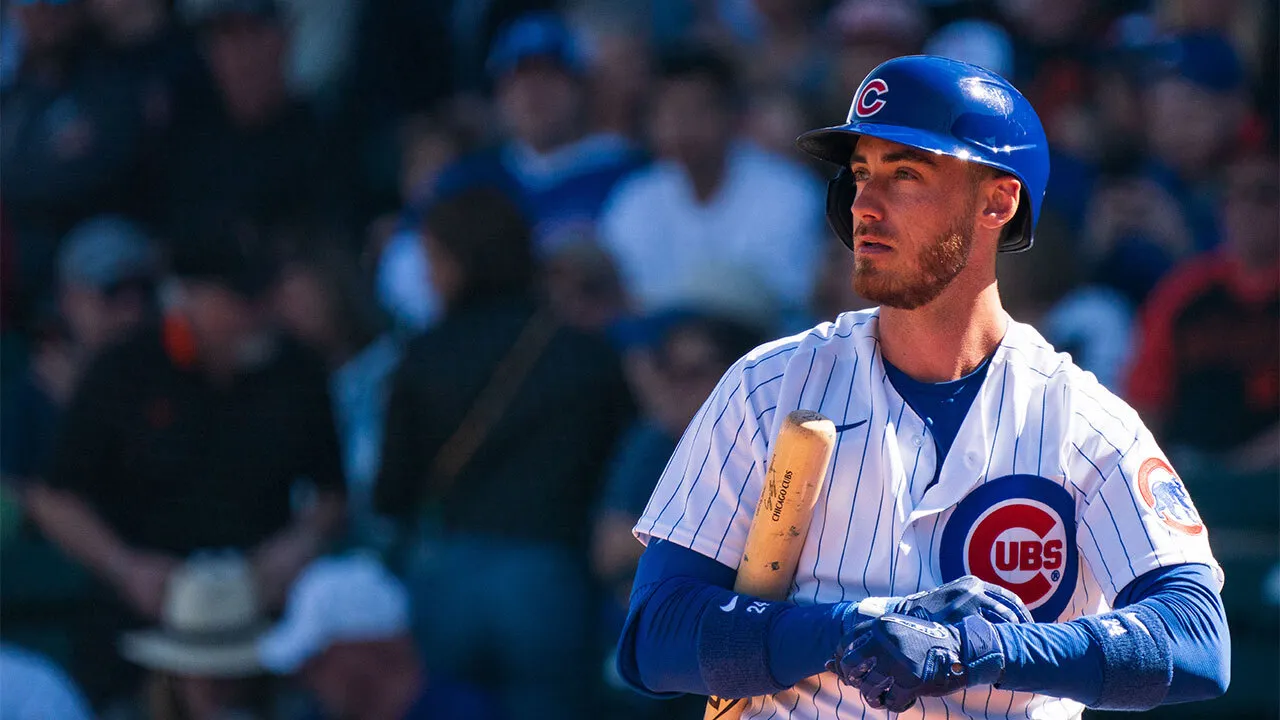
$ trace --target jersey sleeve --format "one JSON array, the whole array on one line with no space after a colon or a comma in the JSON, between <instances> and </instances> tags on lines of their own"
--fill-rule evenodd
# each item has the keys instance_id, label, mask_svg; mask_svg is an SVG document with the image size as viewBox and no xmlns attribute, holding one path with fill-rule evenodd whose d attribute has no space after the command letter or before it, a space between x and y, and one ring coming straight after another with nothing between
<instances>
[{"instance_id":1,"label":"jersey sleeve","mask_svg":"<svg viewBox=\"0 0 1280 720\"><path fill-rule=\"evenodd\" d=\"M1139 424L1137 434L1126 444L1112 445L1113 440L1098 433L1095 441L1075 444L1070 471L1074 483L1087 489L1077 534L1081 555L1105 591L1109 603L1114 603L1116 594L1136 578L1156 569L1190 563L1209 565L1220 592L1224 576L1211 551L1207 530L1185 485L1148 430Z\"/></svg>"},{"instance_id":2,"label":"jersey sleeve","mask_svg":"<svg viewBox=\"0 0 1280 720\"><path fill-rule=\"evenodd\" d=\"M734 569L738 566L756 503L761 492L770 439L768 426L775 416L776 404L762 392L752 392L750 374L743 370L743 360L730 368L690 423L661 476L634 531L645 545L652 538L661 538L693 550Z\"/></svg>"}]
</instances>

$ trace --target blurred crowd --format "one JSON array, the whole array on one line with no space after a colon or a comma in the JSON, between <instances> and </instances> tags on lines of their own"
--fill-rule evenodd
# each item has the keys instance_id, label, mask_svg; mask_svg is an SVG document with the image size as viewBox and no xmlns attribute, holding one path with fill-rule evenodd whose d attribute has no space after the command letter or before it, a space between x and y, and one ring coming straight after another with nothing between
<instances>
[{"instance_id":1,"label":"blurred crowd","mask_svg":"<svg viewBox=\"0 0 1280 720\"><path fill-rule=\"evenodd\" d=\"M852 258L825 227L823 172L791 149L802 130L843 122L854 89L879 61L921 51L976 63L1008 77L1037 107L1053 147L1050 183L1034 249L1000 259L1004 305L1137 408L1175 461L1213 533L1234 640L1231 692L1214 708L1162 709L1166 716L1276 716L1274 677L1280 670L1280 175L1277 159L1277 2L1250 0L0 0L0 563L0 718L333 719L695 717L702 700L654 701L622 689L611 656L641 549L630 531L684 428L729 365L752 346L868 305L851 288Z\"/></svg>"}]
</instances>

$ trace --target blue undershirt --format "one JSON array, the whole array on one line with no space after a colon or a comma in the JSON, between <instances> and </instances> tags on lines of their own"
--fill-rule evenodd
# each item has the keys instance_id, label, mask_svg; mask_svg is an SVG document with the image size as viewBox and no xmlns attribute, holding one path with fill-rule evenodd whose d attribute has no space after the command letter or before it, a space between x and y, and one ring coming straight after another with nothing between
<instances>
[{"instance_id":1,"label":"blue undershirt","mask_svg":"<svg viewBox=\"0 0 1280 720\"><path fill-rule=\"evenodd\" d=\"M925 424L934 441L937 451L934 475L930 487L937 482L943 463L965 418L985 379L991 359L989 355L975 370L956 380L938 383L930 383L916 380L888 362L884 362L885 372L893 387Z\"/></svg>"}]
</instances>

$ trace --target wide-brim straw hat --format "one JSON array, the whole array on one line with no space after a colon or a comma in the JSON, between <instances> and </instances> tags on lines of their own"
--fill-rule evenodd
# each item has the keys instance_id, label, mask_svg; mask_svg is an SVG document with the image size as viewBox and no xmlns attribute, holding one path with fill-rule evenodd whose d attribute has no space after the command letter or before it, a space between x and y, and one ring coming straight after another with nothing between
<instances>
[{"instance_id":1,"label":"wide-brim straw hat","mask_svg":"<svg viewBox=\"0 0 1280 720\"><path fill-rule=\"evenodd\" d=\"M159 627L126 633L120 639L120 651L124 658L140 666L153 670L200 677L239 678L263 674L264 670L258 658L257 643L271 625L262 614L252 573L246 561L239 555L195 557L176 570L168 582L162 621Z\"/></svg>"}]
</instances>

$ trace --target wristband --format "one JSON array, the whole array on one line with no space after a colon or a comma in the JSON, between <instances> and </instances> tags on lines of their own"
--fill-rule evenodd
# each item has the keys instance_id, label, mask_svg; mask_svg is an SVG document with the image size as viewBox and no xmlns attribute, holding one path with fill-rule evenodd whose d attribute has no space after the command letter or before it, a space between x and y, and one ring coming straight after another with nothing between
<instances>
[{"instance_id":1,"label":"wristband","mask_svg":"<svg viewBox=\"0 0 1280 720\"><path fill-rule=\"evenodd\" d=\"M1083 624L1102 651L1105 659L1101 695L1090 707L1111 710L1147 710L1160 705L1166 697L1173 676L1173 666L1168 634L1159 615L1139 603L1118 611L1079 618L1073 622Z\"/></svg>"}]
</instances>

